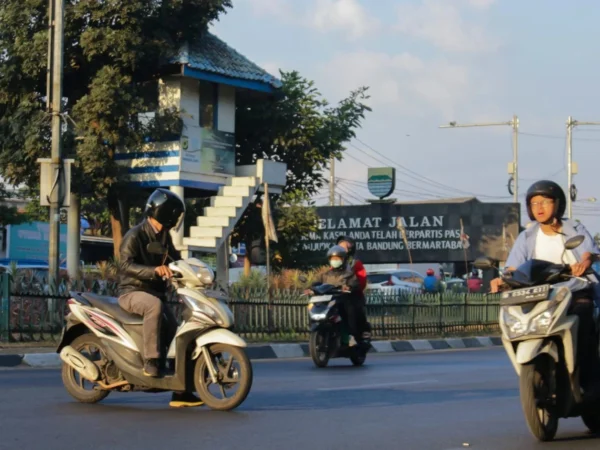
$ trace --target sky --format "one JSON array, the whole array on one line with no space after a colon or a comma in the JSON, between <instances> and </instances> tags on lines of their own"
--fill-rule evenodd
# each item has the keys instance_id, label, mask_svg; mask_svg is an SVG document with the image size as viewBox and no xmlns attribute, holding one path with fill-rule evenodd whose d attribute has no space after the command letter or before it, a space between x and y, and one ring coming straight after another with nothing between
<instances>
[{"instance_id":1,"label":"sky","mask_svg":"<svg viewBox=\"0 0 600 450\"><path fill-rule=\"evenodd\" d=\"M477 196L481 201L513 201L507 189L507 164L512 161L512 134L510 126L475 128L438 129L452 120L460 124L510 121L515 113L519 119L519 191L522 200L529 185L537 179L551 179L567 187L566 152L566 120L569 115L578 121L600 121L598 78L600 65L596 47L600 37L600 1L592 0L233 0L234 7L211 27L211 31L241 53L276 76L279 70L296 70L313 81L328 101L335 104L359 86L370 86L369 113L335 170L344 204L358 204L371 197L366 185L368 167L397 167L396 199L409 200ZM581 220L592 233L600 232L600 186L597 182L600 158L600 126L579 126L573 132L573 158L580 170L574 177L579 199L574 205L574 218ZM318 204L325 204L326 189L318 198Z\"/></svg>"}]
</instances>

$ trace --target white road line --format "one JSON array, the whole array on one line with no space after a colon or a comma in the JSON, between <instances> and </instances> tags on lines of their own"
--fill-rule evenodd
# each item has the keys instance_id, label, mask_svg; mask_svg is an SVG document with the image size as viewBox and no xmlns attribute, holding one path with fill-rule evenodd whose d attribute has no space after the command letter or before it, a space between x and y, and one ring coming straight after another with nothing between
<instances>
[{"instance_id":1,"label":"white road line","mask_svg":"<svg viewBox=\"0 0 600 450\"><path fill-rule=\"evenodd\" d=\"M320 388L316 389L319 391L341 391L363 389L378 389L380 388L391 387L409 385L424 384L437 383L437 380L416 380L414 381L409 381L389 383L385 383L364 385L348 386L342 387Z\"/></svg>"}]
</instances>

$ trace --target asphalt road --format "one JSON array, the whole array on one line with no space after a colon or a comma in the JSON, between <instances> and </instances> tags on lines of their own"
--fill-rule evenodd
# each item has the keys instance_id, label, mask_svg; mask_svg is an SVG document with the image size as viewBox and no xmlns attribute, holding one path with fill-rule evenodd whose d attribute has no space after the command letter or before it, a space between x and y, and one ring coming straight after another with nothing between
<instances>
[{"instance_id":1,"label":"asphalt road","mask_svg":"<svg viewBox=\"0 0 600 450\"><path fill-rule=\"evenodd\" d=\"M352 368L346 360L335 360L328 369L316 369L308 359L264 361L254 361L255 379L253 388L245 403L236 411L224 413L201 408L174 410L168 407L169 394L112 394L100 404L86 405L76 403L63 391L58 370L8 369L0 371L0 449L95 449L159 449L163 450L198 449L290 450L303 449L451 450L468 448L476 450L520 450L546 447L555 450L599 449L600 438L590 436L579 419L561 421L557 443L538 444L526 428L519 403L516 377L502 349L413 354L370 355L364 368Z\"/></svg>"}]
</instances>

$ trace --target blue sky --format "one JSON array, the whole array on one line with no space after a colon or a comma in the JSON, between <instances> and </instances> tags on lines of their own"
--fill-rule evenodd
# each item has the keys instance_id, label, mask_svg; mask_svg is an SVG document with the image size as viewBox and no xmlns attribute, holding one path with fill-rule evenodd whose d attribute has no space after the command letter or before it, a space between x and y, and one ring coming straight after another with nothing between
<instances>
[{"instance_id":1,"label":"blue sky","mask_svg":"<svg viewBox=\"0 0 600 450\"><path fill-rule=\"evenodd\" d=\"M380 167L382 158L367 147L371 147L399 165L396 198L407 199L465 196L464 191L479 196L481 200L511 201L507 189L507 163L512 160L510 127L442 130L437 126L453 120L460 123L509 121L514 113L520 118L520 193L536 179L549 177L567 187L565 123L569 114L579 121L600 121L597 44L600 39L600 1L590 0L233 0L234 6L211 30L253 61L277 75L277 69L296 70L313 81L330 102L337 102L358 86L371 86L370 112L357 136L348 148L348 156L336 169L337 175L356 182L344 181L340 187L348 205L370 196L366 187L367 166ZM580 171L574 178L581 199L574 205L574 217L583 221L593 233L600 232L600 183L596 182L600 159L600 127L580 127L574 131L573 152ZM421 175L451 188L429 184ZM581 200L595 196L597 203Z\"/></svg>"}]
</instances>

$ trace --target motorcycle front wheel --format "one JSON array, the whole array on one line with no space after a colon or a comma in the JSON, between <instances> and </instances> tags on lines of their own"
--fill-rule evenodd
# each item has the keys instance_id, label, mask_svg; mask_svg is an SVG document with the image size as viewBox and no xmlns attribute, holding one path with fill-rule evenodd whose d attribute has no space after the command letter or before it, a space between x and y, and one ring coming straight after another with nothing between
<instances>
[{"instance_id":1,"label":"motorcycle front wheel","mask_svg":"<svg viewBox=\"0 0 600 450\"><path fill-rule=\"evenodd\" d=\"M520 377L520 397L523 410L528 426L532 434L539 440L545 442L553 440L557 432L559 419L555 412L549 411L548 403L555 393L556 379L555 361L548 357L538 357L532 363L522 366Z\"/></svg>"},{"instance_id":2,"label":"motorcycle front wheel","mask_svg":"<svg viewBox=\"0 0 600 450\"><path fill-rule=\"evenodd\" d=\"M326 333L317 330L310 333L310 337L309 344L309 349L310 355L315 365L319 368L323 368L327 366L330 358L329 352L328 350L322 351L323 347L328 348L327 341L328 337Z\"/></svg>"},{"instance_id":3,"label":"motorcycle front wheel","mask_svg":"<svg viewBox=\"0 0 600 450\"><path fill-rule=\"evenodd\" d=\"M207 347L213 368L216 373L217 383L213 382L205 357L202 353L196 361L194 376L195 387L200 398L207 406L214 410L227 411L237 408L246 398L251 388L253 380L253 370L249 359L243 349L235 346L224 344L213 344Z\"/></svg>"}]
</instances>

